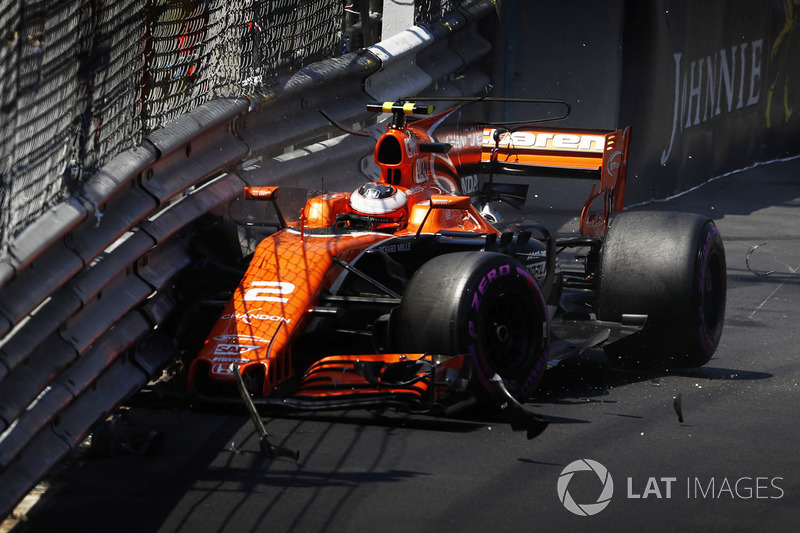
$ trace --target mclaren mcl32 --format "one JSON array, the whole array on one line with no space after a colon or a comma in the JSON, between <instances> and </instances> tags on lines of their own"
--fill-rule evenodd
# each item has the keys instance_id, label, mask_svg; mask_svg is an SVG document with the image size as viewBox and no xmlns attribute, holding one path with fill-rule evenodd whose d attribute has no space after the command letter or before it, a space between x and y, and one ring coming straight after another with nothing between
<instances>
[{"instance_id":1,"label":"mclaren mcl32","mask_svg":"<svg viewBox=\"0 0 800 533\"><path fill-rule=\"evenodd\" d=\"M381 177L350 192L325 193L309 199L297 216L286 218L278 205L279 187L246 187L242 198L258 203L276 228L257 245L244 274L188 369L188 389L195 398L219 398L242 393L249 404L316 410L385 405L431 414L450 413L474 402L494 402L532 438L547 422L520 405L534 393L546 369L560 358L591 348L603 348L610 359L632 366L693 367L705 364L716 350L723 327L726 293L726 262L722 239L712 219L690 213L623 211L630 132L542 128L537 126L454 125L460 107L433 115L432 107L410 102L370 105L372 111L392 114L386 130L377 141L373 155ZM495 175L512 173L525 176L547 175L594 180L595 187L580 211L580 236L557 238L541 224L518 225L511 231L499 230L490 210L493 201L522 202L526 192L517 185L495 183ZM580 249L582 261L571 270L560 265L559 254ZM474 186L477 175L488 176L482 188Z\"/></svg>"}]
</instances>

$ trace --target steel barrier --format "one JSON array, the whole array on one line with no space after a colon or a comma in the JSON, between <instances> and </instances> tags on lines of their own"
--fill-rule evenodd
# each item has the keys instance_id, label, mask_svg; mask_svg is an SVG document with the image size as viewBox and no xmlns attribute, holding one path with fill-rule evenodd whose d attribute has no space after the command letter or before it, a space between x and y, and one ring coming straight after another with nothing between
<instances>
[{"instance_id":1,"label":"steel barrier","mask_svg":"<svg viewBox=\"0 0 800 533\"><path fill-rule=\"evenodd\" d=\"M371 48L303 68L257 98L212 100L147 137L141 146L115 157L68 199L50 209L15 241L0 269L0 518L6 516L30 488L84 439L94 425L141 388L173 357L171 347L150 334L169 318L176 307L170 288L194 260L188 245L200 219L210 213L220 213L247 185L236 169L245 159L282 153L288 145L308 144L328 137L334 131L320 110L347 124L366 120L365 102L376 99L393 99L418 93L436 80L446 80L472 66L489 51L489 43L473 29L477 20L494 11L494 2L483 0L470 3L438 24L413 28ZM487 77L474 73L476 81L464 87L447 86L461 94L473 94L486 86Z\"/></svg>"}]
</instances>

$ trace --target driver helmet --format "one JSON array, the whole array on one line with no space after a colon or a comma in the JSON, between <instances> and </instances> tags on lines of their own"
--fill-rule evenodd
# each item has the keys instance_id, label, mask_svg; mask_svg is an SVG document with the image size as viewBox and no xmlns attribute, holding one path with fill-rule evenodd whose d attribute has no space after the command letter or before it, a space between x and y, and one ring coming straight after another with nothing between
<instances>
[{"instance_id":1,"label":"driver helmet","mask_svg":"<svg viewBox=\"0 0 800 533\"><path fill-rule=\"evenodd\" d=\"M351 196L349 206L352 213L363 216L372 222L373 229L398 229L407 223L407 196L405 192L397 187L381 183L370 182L360 186Z\"/></svg>"}]
</instances>

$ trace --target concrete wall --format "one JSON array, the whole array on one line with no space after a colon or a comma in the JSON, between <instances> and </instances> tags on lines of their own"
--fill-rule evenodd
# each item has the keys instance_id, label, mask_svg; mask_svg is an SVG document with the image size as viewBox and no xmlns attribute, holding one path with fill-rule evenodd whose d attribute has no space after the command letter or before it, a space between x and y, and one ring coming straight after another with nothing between
<instances>
[{"instance_id":1,"label":"concrete wall","mask_svg":"<svg viewBox=\"0 0 800 533\"><path fill-rule=\"evenodd\" d=\"M627 204L671 196L725 173L754 164L800 153L800 51L800 39L795 35L800 7L795 0L709 0L695 1L617 0L606 2L575 0L548 3L506 0L500 4L500 23L508 32L495 34L494 66L495 96L565 98L574 108L564 126L607 129L631 125L633 129L628 179ZM504 120L523 119L524 113L518 106L503 109Z\"/></svg>"},{"instance_id":2,"label":"concrete wall","mask_svg":"<svg viewBox=\"0 0 800 533\"><path fill-rule=\"evenodd\" d=\"M610 129L616 126L619 102L621 61L620 41L622 29L624 0L612 0L601 2L589 0L570 0L555 2L536 2L524 0L507 0L502 3L501 25L505 24L506 37L495 42L495 73L493 81L498 96L536 98L557 98L567 100L574 107L571 116L561 124L567 127ZM518 120L523 118L524 108L514 105L505 120Z\"/></svg>"},{"instance_id":3,"label":"concrete wall","mask_svg":"<svg viewBox=\"0 0 800 533\"><path fill-rule=\"evenodd\" d=\"M794 29L800 12L794 1L707 0L702 2L666 2L667 10L660 3L630 1L626 4L620 121L633 125L635 132L630 179L632 193L640 199L665 197L696 185L716 176L754 164L800 153L800 114L793 110L800 110L800 43Z\"/></svg>"}]
</instances>

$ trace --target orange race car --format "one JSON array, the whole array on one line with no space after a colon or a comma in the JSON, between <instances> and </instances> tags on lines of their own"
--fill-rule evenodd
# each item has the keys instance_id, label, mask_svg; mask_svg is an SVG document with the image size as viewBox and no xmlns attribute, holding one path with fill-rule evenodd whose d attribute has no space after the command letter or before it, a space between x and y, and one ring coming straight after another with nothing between
<instances>
[{"instance_id":1,"label":"orange race car","mask_svg":"<svg viewBox=\"0 0 800 533\"><path fill-rule=\"evenodd\" d=\"M259 243L245 272L188 371L188 388L195 398L226 398L240 392L247 403L313 410L386 405L432 414L449 413L477 401L493 401L508 415L515 429L527 429L529 438L539 433L548 422L520 405L535 391L547 367L564 356L601 346L613 360L639 365L698 366L708 361L720 340L725 308L726 266L722 239L712 220L697 215L671 212L622 212L630 130L611 131L544 129L530 125L462 125L459 107L431 116L433 107L407 101L370 106L373 111L393 114L373 153L381 178L348 192L322 194L307 201L297 220L286 221L278 205L279 187L245 188L244 199L266 203L277 230ZM494 183L500 173L576 177L597 183L580 214L580 237L557 239L542 225L528 224L504 232L493 225L492 204L500 200L516 205L524 201L527 186ZM572 271L560 265L558 254L580 251L580 267Z\"/></svg>"}]
</instances>

